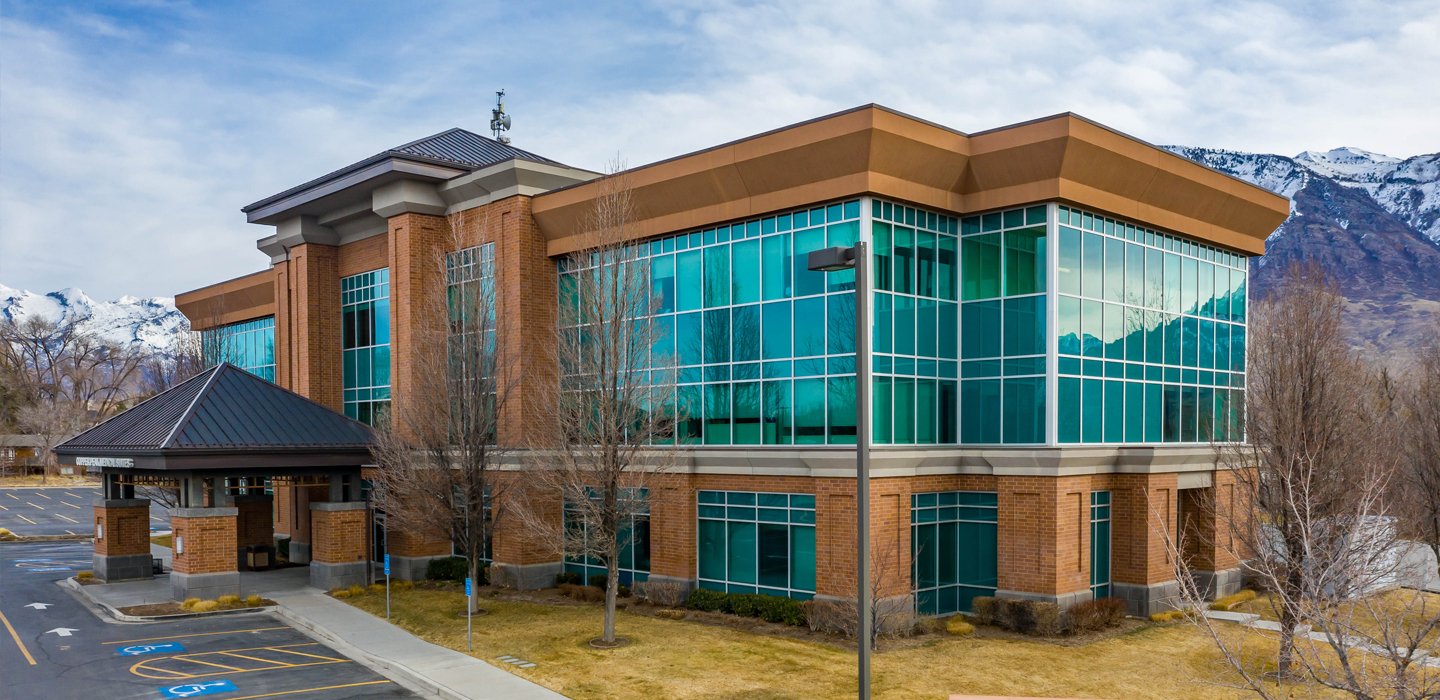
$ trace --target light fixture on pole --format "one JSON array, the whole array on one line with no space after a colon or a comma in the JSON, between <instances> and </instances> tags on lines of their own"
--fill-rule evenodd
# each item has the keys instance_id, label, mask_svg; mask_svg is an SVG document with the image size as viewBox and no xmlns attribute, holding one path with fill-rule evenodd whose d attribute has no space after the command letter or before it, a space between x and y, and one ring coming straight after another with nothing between
<instances>
[{"instance_id":1,"label":"light fixture on pole","mask_svg":"<svg viewBox=\"0 0 1440 700\"><path fill-rule=\"evenodd\" d=\"M870 498L869 477L871 362L870 358L868 244L863 240L850 247L832 247L810 252L806 260L810 271L835 272L853 269L855 274L855 322L856 386L855 396L856 430L857 588L858 634L858 697L862 700L870 699L871 642L873 638L873 605L870 575Z\"/></svg>"}]
</instances>

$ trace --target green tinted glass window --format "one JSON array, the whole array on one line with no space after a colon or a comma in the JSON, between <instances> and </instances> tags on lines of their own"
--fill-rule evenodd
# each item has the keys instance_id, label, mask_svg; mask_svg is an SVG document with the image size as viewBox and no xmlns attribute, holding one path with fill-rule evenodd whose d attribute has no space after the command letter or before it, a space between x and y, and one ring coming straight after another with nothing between
<instances>
[{"instance_id":1,"label":"green tinted glass window","mask_svg":"<svg viewBox=\"0 0 1440 700\"><path fill-rule=\"evenodd\" d=\"M969 302L961 305L961 353L963 358L969 359L991 357L998 357L1001 353L1001 318L1002 306L1000 301Z\"/></svg>"},{"instance_id":2,"label":"green tinted glass window","mask_svg":"<svg viewBox=\"0 0 1440 700\"><path fill-rule=\"evenodd\" d=\"M1125 242L1108 237L1105 241L1105 264L1104 293L1106 301L1119 302L1124 300L1125 292Z\"/></svg>"},{"instance_id":3,"label":"green tinted glass window","mask_svg":"<svg viewBox=\"0 0 1440 700\"><path fill-rule=\"evenodd\" d=\"M956 238L948 236L941 236L938 241L937 260L937 294L940 298L950 300L956 299L958 285L959 257Z\"/></svg>"},{"instance_id":4,"label":"green tinted glass window","mask_svg":"<svg viewBox=\"0 0 1440 700\"><path fill-rule=\"evenodd\" d=\"M914 229L897 225L893 230L893 236L892 240L894 255L892 271L894 283L894 291L909 294L915 293L915 268L916 258Z\"/></svg>"},{"instance_id":5,"label":"green tinted glass window","mask_svg":"<svg viewBox=\"0 0 1440 700\"><path fill-rule=\"evenodd\" d=\"M1002 435L1004 443L1011 444L1041 443L1045 441L1044 428L1045 403L1044 398L1045 381L1043 377L1004 379Z\"/></svg>"},{"instance_id":6,"label":"green tinted glass window","mask_svg":"<svg viewBox=\"0 0 1440 700\"><path fill-rule=\"evenodd\" d=\"M732 303L737 304L753 303L761 299L760 251L761 240L751 239L738 242L731 246L732 256Z\"/></svg>"},{"instance_id":7,"label":"green tinted glass window","mask_svg":"<svg viewBox=\"0 0 1440 700\"><path fill-rule=\"evenodd\" d=\"M894 429L894 443L899 444L913 444L915 437L915 408L914 379L896 377L894 381L894 417L893 421Z\"/></svg>"},{"instance_id":8,"label":"green tinted glass window","mask_svg":"<svg viewBox=\"0 0 1440 700\"><path fill-rule=\"evenodd\" d=\"M837 377L828 380L827 404L828 410L828 442L832 444L854 444L856 440L855 381L854 377Z\"/></svg>"},{"instance_id":9,"label":"green tinted glass window","mask_svg":"<svg viewBox=\"0 0 1440 700\"><path fill-rule=\"evenodd\" d=\"M1036 293L1045 291L1046 270L1045 261L1045 227L1031 228L1009 231L1004 234L1005 248L1005 294L1010 295L1020 295Z\"/></svg>"},{"instance_id":10,"label":"green tinted glass window","mask_svg":"<svg viewBox=\"0 0 1440 700\"><path fill-rule=\"evenodd\" d=\"M795 296L803 296L821 293L825 290L826 281L824 272L808 270L808 253L825 247L825 236L824 229L817 228L798 231L794 234L793 276Z\"/></svg>"},{"instance_id":11,"label":"green tinted glass window","mask_svg":"<svg viewBox=\"0 0 1440 700\"><path fill-rule=\"evenodd\" d=\"M825 420L827 407L826 402L825 379L796 379L794 385L795 444L824 444L826 440Z\"/></svg>"},{"instance_id":12,"label":"green tinted glass window","mask_svg":"<svg viewBox=\"0 0 1440 700\"><path fill-rule=\"evenodd\" d=\"M1001 380L967 380L961 382L961 442L973 444L993 444L1001 442Z\"/></svg>"},{"instance_id":13,"label":"green tinted glass window","mask_svg":"<svg viewBox=\"0 0 1440 700\"><path fill-rule=\"evenodd\" d=\"M1096 234L1085 232L1082 241L1081 279L1082 295L1097 299L1103 298L1104 268L1104 238Z\"/></svg>"},{"instance_id":14,"label":"green tinted glass window","mask_svg":"<svg viewBox=\"0 0 1440 700\"><path fill-rule=\"evenodd\" d=\"M709 444L727 444L731 443L730 406L730 384L711 384L704 387L704 443Z\"/></svg>"},{"instance_id":15,"label":"green tinted glass window","mask_svg":"<svg viewBox=\"0 0 1440 700\"><path fill-rule=\"evenodd\" d=\"M796 357L819 355L825 354L826 302L823 296L794 300L794 317L793 321L794 335L794 353Z\"/></svg>"},{"instance_id":16,"label":"green tinted glass window","mask_svg":"<svg viewBox=\"0 0 1440 700\"><path fill-rule=\"evenodd\" d=\"M984 299L999 296L1001 291L1001 236L997 234L989 234L962 239L962 296L964 300Z\"/></svg>"},{"instance_id":17,"label":"green tinted glass window","mask_svg":"<svg viewBox=\"0 0 1440 700\"><path fill-rule=\"evenodd\" d=\"M892 289L892 269L893 251L891 245L891 225L875 221L872 225L873 269L874 289L888 291Z\"/></svg>"},{"instance_id":18,"label":"green tinted glass window","mask_svg":"<svg viewBox=\"0 0 1440 700\"><path fill-rule=\"evenodd\" d=\"M763 383L763 440L765 444L791 444L793 431L790 396L790 381L768 381Z\"/></svg>"},{"instance_id":19,"label":"green tinted glass window","mask_svg":"<svg viewBox=\"0 0 1440 700\"><path fill-rule=\"evenodd\" d=\"M677 275L677 311L688 311L700 309L702 300L702 281L703 275L702 254L698 249L680 253L676 255Z\"/></svg>"},{"instance_id":20,"label":"green tinted glass window","mask_svg":"<svg viewBox=\"0 0 1440 700\"><path fill-rule=\"evenodd\" d=\"M762 239L762 292L765 300L787 299L792 293L793 267L789 251L790 235L783 233Z\"/></svg>"},{"instance_id":21,"label":"green tinted glass window","mask_svg":"<svg viewBox=\"0 0 1440 700\"><path fill-rule=\"evenodd\" d=\"M1004 328L1003 354L1007 356L1041 354L1045 351L1044 344L1044 332L1045 296L1031 296L1031 297L1011 298L1003 300Z\"/></svg>"},{"instance_id":22,"label":"green tinted glass window","mask_svg":"<svg viewBox=\"0 0 1440 700\"><path fill-rule=\"evenodd\" d=\"M1062 226L1059 230L1059 255L1057 272L1059 291L1065 294L1079 295L1081 291L1081 232L1075 229Z\"/></svg>"}]
</instances>

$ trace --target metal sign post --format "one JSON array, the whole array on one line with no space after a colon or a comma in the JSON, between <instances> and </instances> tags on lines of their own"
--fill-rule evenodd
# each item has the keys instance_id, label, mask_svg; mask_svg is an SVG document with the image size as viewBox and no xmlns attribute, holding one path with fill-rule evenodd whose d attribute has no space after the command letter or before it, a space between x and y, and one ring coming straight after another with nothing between
<instances>
[{"instance_id":1,"label":"metal sign post","mask_svg":"<svg viewBox=\"0 0 1440 700\"><path fill-rule=\"evenodd\" d=\"M465 580L466 609L467 629L467 651L473 651L473 642L471 620L472 616L471 612L473 608L472 604L473 590L472 578L468 577Z\"/></svg>"},{"instance_id":2,"label":"metal sign post","mask_svg":"<svg viewBox=\"0 0 1440 700\"><path fill-rule=\"evenodd\" d=\"M390 578L391 576L391 558L388 552L384 554L383 565L384 573L386 580L386 617L389 621L391 614Z\"/></svg>"}]
</instances>

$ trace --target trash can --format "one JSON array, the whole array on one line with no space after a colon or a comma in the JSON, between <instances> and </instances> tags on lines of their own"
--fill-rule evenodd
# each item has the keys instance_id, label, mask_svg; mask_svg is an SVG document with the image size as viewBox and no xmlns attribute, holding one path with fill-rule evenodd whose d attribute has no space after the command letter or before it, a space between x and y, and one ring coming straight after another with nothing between
<instances>
[{"instance_id":1,"label":"trash can","mask_svg":"<svg viewBox=\"0 0 1440 700\"><path fill-rule=\"evenodd\" d=\"M164 573L163 559L158 557L152 557L152 575L160 575Z\"/></svg>"},{"instance_id":2,"label":"trash can","mask_svg":"<svg viewBox=\"0 0 1440 700\"><path fill-rule=\"evenodd\" d=\"M273 558L269 547L265 545L250 545L246 547L246 557L247 569L253 571L261 571L270 569L270 563Z\"/></svg>"}]
</instances>

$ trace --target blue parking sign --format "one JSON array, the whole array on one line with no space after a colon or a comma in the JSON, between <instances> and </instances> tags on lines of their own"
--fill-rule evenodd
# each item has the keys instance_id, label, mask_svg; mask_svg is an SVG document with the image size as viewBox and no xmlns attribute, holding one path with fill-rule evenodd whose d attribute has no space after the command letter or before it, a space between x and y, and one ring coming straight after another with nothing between
<instances>
[{"instance_id":1,"label":"blue parking sign","mask_svg":"<svg viewBox=\"0 0 1440 700\"><path fill-rule=\"evenodd\" d=\"M473 589L472 584L472 579L468 577L465 580L465 595L468 597L472 596Z\"/></svg>"},{"instance_id":2,"label":"blue parking sign","mask_svg":"<svg viewBox=\"0 0 1440 700\"><path fill-rule=\"evenodd\" d=\"M182 644L170 642L162 642L164 643L144 644L140 644L121 647L117 648L117 654L124 656L135 656L164 653L177 653L185 651L185 647Z\"/></svg>"},{"instance_id":3,"label":"blue parking sign","mask_svg":"<svg viewBox=\"0 0 1440 700\"><path fill-rule=\"evenodd\" d=\"M391 558L389 553L385 553L383 562L384 574L386 576L391 576Z\"/></svg>"},{"instance_id":4,"label":"blue parking sign","mask_svg":"<svg viewBox=\"0 0 1440 700\"><path fill-rule=\"evenodd\" d=\"M236 691L238 689L233 682L226 680L188 683L159 688L163 698L171 699L176 698L188 698L206 695Z\"/></svg>"}]
</instances>

